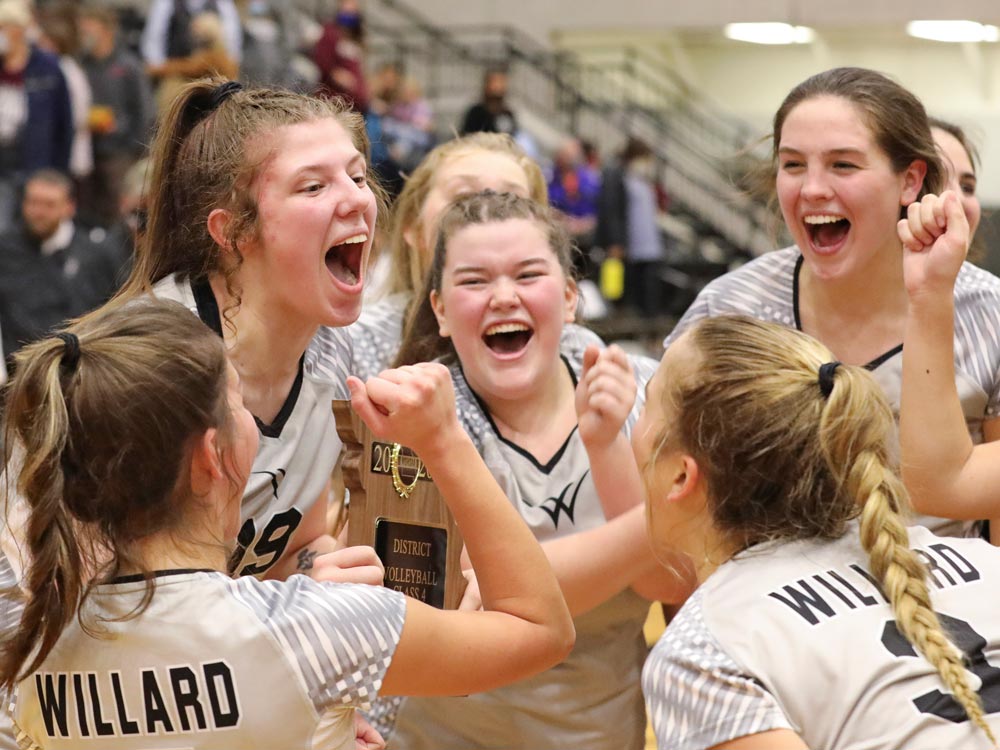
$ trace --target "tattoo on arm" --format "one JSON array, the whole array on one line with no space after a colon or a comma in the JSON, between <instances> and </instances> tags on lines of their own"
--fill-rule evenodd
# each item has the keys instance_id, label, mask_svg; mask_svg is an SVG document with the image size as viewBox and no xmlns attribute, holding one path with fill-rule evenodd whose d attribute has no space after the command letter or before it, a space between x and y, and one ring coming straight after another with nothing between
<instances>
[{"instance_id":1,"label":"tattoo on arm","mask_svg":"<svg viewBox=\"0 0 1000 750\"><path fill-rule=\"evenodd\" d=\"M297 554L297 569L300 571L307 571L312 569L314 565L314 561L320 552L304 548Z\"/></svg>"}]
</instances>

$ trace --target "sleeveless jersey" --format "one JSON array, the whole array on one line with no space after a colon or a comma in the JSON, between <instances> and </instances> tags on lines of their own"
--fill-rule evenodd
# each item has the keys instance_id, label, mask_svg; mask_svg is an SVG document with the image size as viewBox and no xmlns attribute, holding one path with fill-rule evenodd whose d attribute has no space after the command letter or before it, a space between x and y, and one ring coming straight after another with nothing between
<instances>
[{"instance_id":1,"label":"sleeveless jersey","mask_svg":"<svg viewBox=\"0 0 1000 750\"><path fill-rule=\"evenodd\" d=\"M734 738L780 728L791 728L812 748L826 750L985 748L990 744L949 695L933 667L902 636L890 607L870 574L867 555L861 548L855 523L845 536L833 541L812 540L760 545L742 553L716 570L686 603L653 650L643 672L643 686L659 747L686 750L707 748ZM910 528L910 545L927 564L933 603L952 639L969 657L970 683L981 694L993 732L1000 732L1000 624L995 593L1000 585L1000 551L981 540L937 537L923 527Z\"/></svg>"},{"instance_id":2,"label":"sleeveless jersey","mask_svg":"<svg viewBox=\"0 0 1000 750\"><path fill-rule=\"evenodd\" d=\"M213 571L167 571L160 573L150 607L135 619L98 621L107 634L94 638L74 618L38 671L20 683L13 704L18 740L24 750L99 750L177 748L208 750L299 748L330 750L354 750L354 709L367 707L378 691L398 643L405 615L405 598L395 591L363 585L319 583L298 574L283 582L235 579ZM84 604L85 617L121 617L142 599L144 583L128 577L97 588Z\"/></svg>"},{"instance_id":3,"label":"sleeveless jersey","mask_svg":"<svg viewBox=\"0 0 1000 750\"><path fill-rule=\"evenodd\" d=\"M242 502L241 527L233 570L234 575L263 575L282 555L302 518L319 498L330 478L342 446L336 431L331 402L335 399L349 398L346 381L352 356L350 338L343 329L321 327L310 343L301 361L298 376L285 402L274 421L268 425L257 420L260 435L259 448ZM154 293L157 297L181 302L221 336L222 324L217 304L208 285L170 275L155 285Z\"/></svg>"},{"instance_id":4,"label":"sleeveless jersey","mask_svg":"<svg viewBox=\"0 0 1000 750\"><path fill-rule=\"evenodd\" d=\"M392 365L400 347L407 308L413 297L413 293L399 292L370 305L365 305L358 320L346 328L351 337L354 358L352 373L364 381ZM562 340L569 346L585 346L590 342L602 347L604 343L596 334L580 326L570 324L564 326Z\"/></svg>"},{"instance_id":5,"label":"sleeveless jersey","mask_svg":"<svg viewBox=\"0 0 1000 750\"><path fill-rule=\"evenodd\" d=\"M628 589L575 620L577 641L566 661L537 676L491 692L460 698L407 698L401 707L391 746L399 750L470 750L474 748L531 748L535 750L641 750L644 741L645 721L639 680L646 651L642 630L649 603ZM555 456L544 466L520 447L502 438L465 380L459 367L452 368L460 419L504 491L541 543L605 524L606 520L590 474L588 457L575 428ZM564 336L561 348L575 380L581 368L582 354L589 338L572 334ZM634 362L640 392L657 364L644 358ZM638 402L629 420L629 430L642 407Z\"/></svg>"},{"instance_id":6,"label":"sleeveless jersey","mask_svg":"<svg viewBox=\"0 0 1000 750\"><path fill-rule=\"evenodd\" d=\"M956 384L968 429L974 443L983 443L983 422L1000 416L1000 279L969 263L964 263L955 283L955 362ZM801 330L799 310L799 276L803 259L797 246L768 253L709 283L699 295L664 342L665 347L694 323L703 318L729 314L739 314ZM898 423L902 374L902 344L866 365L884 390ZM913 522L925 526L940 535L964 536L973 532L974 523L914 514Z\"/></svg>"}]
</instances>

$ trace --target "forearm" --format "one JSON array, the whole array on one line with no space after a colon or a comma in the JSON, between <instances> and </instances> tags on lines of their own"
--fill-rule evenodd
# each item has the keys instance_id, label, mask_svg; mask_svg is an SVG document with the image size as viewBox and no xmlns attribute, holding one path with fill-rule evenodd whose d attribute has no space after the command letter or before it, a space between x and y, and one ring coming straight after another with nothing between
<instances>
[{"instance_id":1,"label":"forearm","mask_svg":"<svg viewBox=\"0 0 1000 750\"><path fill-rule=\"evenodd\" d=\"M649 547L646 536L644 507L637 507L599 527L546 542L542 546L556 575L571 613L576 617L603 603L629 586L639 577L653 572L658 566Z\"/></svg>"},{"instance_id":2,"label":"forearm","mask_svg":"<svg viewBox=\"0 0 1000 750\"><path fill-rule=\"evenodd\" d=\"M640 475L628 439L620 431L610 445L598 448L586 446L594 484L606 518L611 520L641 504L643 500L643 488Z\"/></svg>"},{"instance_id":3,"label":"forearm","mask_svg":"<svg viewBox=\"0 0 1000 750\"><path fill-rule=\"evenodd\" d=\"M530 530L503 493L466 434L456 425L456 432L438 441L439 447L421 454L421 458L452 512L461 531L471 563L476 571L485 609L501 611L534 623L553 622L564 625L561 621L566 612L559 586L544 553Z\"/></svg>"},{"instance_id":4,"label":"forearm","mask_svg":"<svg viewBox=\"0 0 1000 750\"><path fill-rule=\"evenodd\" d=\"M335 538L325 533L320 534L288 550L277 563L267 571L266 579L285 580L290 576L299 573L308 573L312 568L316 558L322 554L336 551L340 546Z\"/></svg>"},{"instance_id":5,"label":"forearm","mask_svg":"<svg viewBox=\"0 0 1000 750\"><path fill-rule=\"evenodd\" d=\"M955 508L955 501L972 501L976 498L958 494L960 488L976 492L963 475L973 450L955 383L954 354L954 304L951 294L940 293L910 300L904 336L903 372L900 421L900 436L902 473L916 509L922 512L957 518L961 508Z\"/></svg>"}]
</instances>

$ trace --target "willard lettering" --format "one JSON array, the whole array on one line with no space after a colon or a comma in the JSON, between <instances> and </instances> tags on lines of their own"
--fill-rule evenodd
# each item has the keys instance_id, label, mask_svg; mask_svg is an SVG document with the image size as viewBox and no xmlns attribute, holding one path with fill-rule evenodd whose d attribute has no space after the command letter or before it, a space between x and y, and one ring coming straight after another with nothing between
<instances>
[{"instance_id":1,"label":"willard lettering","mask_svg":"<svg viewBox=\"0 0 1000 750\"><path fill-rule=\"evenodd\" d=\"M144 669L134 676L130 689L125 689L121 673L40 672L34 675L35 686L46 732L50 738L121 736L229 729L239 725L241 713L231 668L224 662L218 661L199 665L183 665L162 669Z\"/></svg>"}]
</instances>

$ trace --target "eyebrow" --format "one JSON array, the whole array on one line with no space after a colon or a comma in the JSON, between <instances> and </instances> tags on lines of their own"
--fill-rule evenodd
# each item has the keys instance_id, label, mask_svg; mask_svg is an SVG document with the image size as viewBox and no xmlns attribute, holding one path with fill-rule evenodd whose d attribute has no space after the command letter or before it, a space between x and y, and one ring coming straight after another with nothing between
<instances>
[{"instance_id":1,"label":"eyebrow","mask_svg":"<svg viewBox=\"0 0 1000 750\"><path fill-rule=\"evenodd\" d=\"M518 262L515 267L519 269L525 267L540 263L545 265L550 261L543 257L533 257ZM462 265L455 268L452 273L458 274L458 273L481 272L487 270L485 266L469 265Z\"/></svg>"},{"instance_id":2,"label":"eyebrow","mask_svg":"<svg viewBox=\"0 0 1000 750\"><path fill-rule=\"evenodd\" d=\"M293 177L297 177L304 173L315 172L323 172L330 168L328 164L317 163L303 166L297 169L293 173ZM357 151L346 163L346 168L349 169L358 164L366 165L364 155Z\"/></svg>"},{"instance_id":3,"label":"eyebrow","mask_svg":"<svg viewBox=\"0 0 1000 750\"><path fill-rule=\"evenodd\" d=\"M823 154L837 156L845 155L864 156L865 154L863 149L851 147L838 147L840 148L829 149L822 152ZM778 149L778 154L802 154L803 152L796 148L783 146Z\"/></svg>"}]
</instances>

